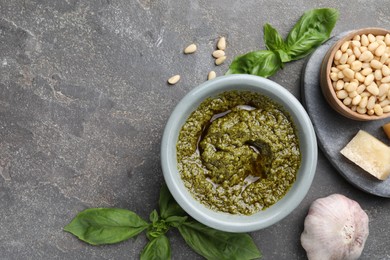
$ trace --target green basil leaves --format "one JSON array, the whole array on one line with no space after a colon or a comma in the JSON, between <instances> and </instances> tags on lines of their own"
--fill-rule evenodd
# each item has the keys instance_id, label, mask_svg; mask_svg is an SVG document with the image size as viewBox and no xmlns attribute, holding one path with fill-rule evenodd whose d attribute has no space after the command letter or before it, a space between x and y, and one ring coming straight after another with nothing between
<instances>
[{"instance_id":1,"label":"green basil leaves","mask_svg":"<svg viewBox=\"0 0 390 260\"><path fill-rule=\"evenodd\" d=\"M238 73L251 74L266 77L272 76L278 70L283 67L283 63L300 59L311 53L317 47L329 38L332 30L337 22L339 14L337 10L330 8L324 8L320 9L314 9L305 13L295 25L288 35L285 41L274 27L268 24L264 24L264 41L268 50L254 51L235 58L229 68L228 74L240 74Z\"/></svg>"},{"instance_id":2,"label":"green basil leaves","mask_svg":"<svg viewBox=\"0 0 390 260\"><path fill-rule=\"evenodd\" d=\"M291 60L296 60L302 58L310 53L317 47L329 38L332 30L337 22L339 14L337 10L326 8L321 9L316 9L306 12L300 19L290 32L286 40L287 47L287 51L291 58Z\"/></svg>"},{"instance_id":3,"label":"green basil leaves","mask_svg":"<svg viewBox=\"0 0 390 260\"><path fill-rule=\"evenodd\" d=\"M250 236L246 234L229 233L216 230L194 221L190 221L184 223L180 226L178 228L182 236L190 247L199 254L210 260L229 260L252 259L256 259L262 256Z\"/></svg>"},{"instance_id":4,"label":"green basil leaves","mask_svg":"<svg viewBox=\"0 0 390 260\"><path fill-rule=\"evenodd\" d=\"M148 242L148 244L146 245L141 253L140 259L143 260L163 260L170 259L171 257L171 252L169 240L165 235L162 235Z\"/></svg>"},{"instance_id":5,"label":"green basil leaves","mask_svg":"<svg viewBox=\"0 0 390 260\"><path fill-rule=\"evenodd\" d=\"M64 229L64 230L69 232L76 236L81 240L93 245L111 244L120 242L135 236L140 233L148 227L148 223L141 219L138 215L131 211L123 209L109 208L95 208L91 209L87 209L79 213Z\"/></svg>"},{"instance_id":6,"label":"green basil leaves","mask_svg":"<svg viewBox=\"0 0 390 260\"><path fill-rule=\"evenodd\" d=\"M235 58L231 65L229 69L228 74L251 74L260 76L264 77L268 77L272 75L281 68L282 64L280 57L275 52L266 50L251 52Z\"/></svg>"},{"instance_id":7,"label":"green basil leaves","mask_svg":"<svg viewBox=\"0 0 390 260\"><path fill-rule=\"evenodd\" d=\"M195 221L188 216L175 201L167 188L164 184L160 192L159 206L160 215L156 209L152 211L149 216L150 223L148 223L135 213L129 210L112 208L97 208L87 209L79 213L63 230L71 233L83 241L93 245L113 244L126 240L133 237L146 230L146 235L149 241L142 251L140 257L141 260L166 260L171 258L171 249L169 240L166 234L171 227L177 228L186 242L193 250L207 259L238 259L247 260L260 258L261 254L249 235L245 234L229 233L213 229Z\"/></svg>"}]
</instances>

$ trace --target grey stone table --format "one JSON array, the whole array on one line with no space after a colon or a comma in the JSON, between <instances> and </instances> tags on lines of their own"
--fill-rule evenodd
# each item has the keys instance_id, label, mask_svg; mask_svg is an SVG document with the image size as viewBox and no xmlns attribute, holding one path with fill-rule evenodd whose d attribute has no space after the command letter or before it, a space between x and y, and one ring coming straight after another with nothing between
<instances>
[{"instance_id":1,"label":"grey stone table","mask_svg":"<svg viewBox=\"0 0 390 260\"><path fill-rule=\"evenodd\" d=\"M320 7L334 7L340 10L341 16L334 30L333 35L349 30L371 26L390 28L390 6L387 0L371 1L270 1L240 0L217 1L99 0L94 1L60 0L0 0L0 259L136 259L147 241L144 235L117 245L96 247L86 245L61 229L81 210L92 207L115 207L131 209L146 219L157 204L159 188L163 182L159 152L161 137L165 123L176 103L195 86L205 81L208 71L213 70L222 76L234 56L253 50L264 48L262 33L263 24L269 22L285 36L305 10ZM390 259L390 200L362 192L346 182L320 151L316 175L309 193L297 209L286 218L269 228L250 233L266 259L305 259L306 255L299 240L309 205L314 199L334 193L341 193L359 202L370 218L370 234L361 259ZM288 64L271 79L282 85L300 99L300 78L305 59ZM188 248L177 232L173 231L168 234L171 240L173 259L202 259ZM210 55L219 36L226 36L228 61L216 68ZM182 53L183 47L194 42L198 44L198 53L186 56ZM165 81L174 74L180 74L183 78L176 86L168 86Z\"/></svg>"}]
</instances>

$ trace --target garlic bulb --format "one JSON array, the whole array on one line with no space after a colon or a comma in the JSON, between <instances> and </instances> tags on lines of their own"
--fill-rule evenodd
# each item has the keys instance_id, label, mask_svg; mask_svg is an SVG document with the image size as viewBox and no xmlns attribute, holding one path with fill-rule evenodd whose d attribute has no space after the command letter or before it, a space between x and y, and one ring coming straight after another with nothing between
<instances>
[{"instance_id":1,"label":"garlic bulb","mask_svg":"<svg viewBox=\"0 0 390 260\"><path fill-rule=\"evenodd\" d=\"M301 243L307 254L308 260L347 260L358 259L362 252L367 237L369 232L368 223L368 216L361 208L358 203L340 194L334 194L327 197L318 199L313 202L305 219L304 226L304 230L301 236Z\"/></svg>"}]
</instances>

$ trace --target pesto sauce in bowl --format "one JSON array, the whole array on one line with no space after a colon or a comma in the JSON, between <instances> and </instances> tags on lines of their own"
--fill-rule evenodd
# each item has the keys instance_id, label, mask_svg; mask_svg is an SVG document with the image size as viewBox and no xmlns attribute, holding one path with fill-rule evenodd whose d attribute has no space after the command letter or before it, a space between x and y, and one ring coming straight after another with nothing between
<instances>
[{"instance_id":1,"label":"pesto sauce in bowl","mask_svg":"<svg viewBox=\"0 0 390 260\"><path fill-rule=\"evenodd\" d=\"M267 97L260 94L248 91L226 91L217 96L205 99L189 117L181 128L176 146L178 169L185 186L197 200L213 210L234 214L251 215L274 204L284 196L295 181L301 160L298 138L295 127L288 113L278 104Z\"/></svg>"}]
</instances>

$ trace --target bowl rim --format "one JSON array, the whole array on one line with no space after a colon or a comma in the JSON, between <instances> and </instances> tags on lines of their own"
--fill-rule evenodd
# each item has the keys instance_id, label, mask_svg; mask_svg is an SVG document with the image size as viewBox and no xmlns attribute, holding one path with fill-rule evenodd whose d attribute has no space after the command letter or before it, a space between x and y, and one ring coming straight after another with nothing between
<instances>
[{"instance_id":1,"label":"bowl rim","mask_svg":"<svg viewBox=\"0 0 390 260\"><path fill-rule=\"evenodd\" d=\"M307 113L299 101L286 89L277 83L261 77L244 74L235 74L215 78L196 87L183 97L176 106L168 119L163 135L161 145L161 162L164 178L169 190L176 201L191 217L206 225L219 230L230 232L248 232L265 228L279 221L291 213L301 202L308 192L314 177L316 169L318 152L316 137L313 126ZM285 196L271 207L248 216L244 215L235 215L211 210L194 198L184 185L176 166L176 145L179 131L189 115L206 97L210 97L229 90L248 90L262 93L278 102L290 113L298 132L302 157L296 180Z\"/></svg>"},{"instance_id":2,"label":"bowl rim","mask_svg":"<svg viewBox=\"0 0 390 260\"><path fill-rule=\"evenodd\" d=\"M332 108L342 115L348 118L360 121L364 121L377 120L386 118L390 117L390 113L387 113L380 116L364 114L360 114L352 110L344 104L341 100L337 98L336 93L333 88L332 82L330 78L330 73L334 58L335 54L337 51L345 41L350 40L356 35L366 34L381 35L390 34L390 30L382 28L376 27L369 27L365 28L362 28L351 31L341 38L329 49L325 55L321 66L320 77L321 78L320 82L321 88L325 98Z\"/></svg>"}]
</instances>

